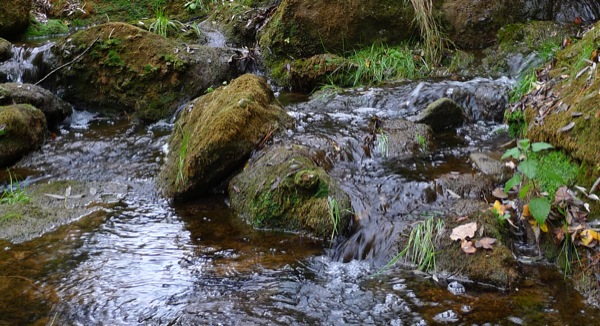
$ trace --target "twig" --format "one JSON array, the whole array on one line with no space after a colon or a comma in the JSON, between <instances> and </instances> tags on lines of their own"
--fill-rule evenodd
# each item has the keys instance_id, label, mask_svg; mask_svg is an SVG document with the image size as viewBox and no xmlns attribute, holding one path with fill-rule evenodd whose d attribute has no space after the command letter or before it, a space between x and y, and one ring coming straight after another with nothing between
<instances>
[{"instance_id":1,"label":"twig","mask_svg":"<svg viewBox=\"0 0 600 326\"><path fill-rule=\"evenodd\" d=\"M80 59L85 53L91 49L93 45L97 42L100 37L99 35L84 51L71 61L62 65L59 67L53 70L44 77L34 84L34 85L38 85L54 73L63 68L74 63Z\"/></svg>"}]
</instances>

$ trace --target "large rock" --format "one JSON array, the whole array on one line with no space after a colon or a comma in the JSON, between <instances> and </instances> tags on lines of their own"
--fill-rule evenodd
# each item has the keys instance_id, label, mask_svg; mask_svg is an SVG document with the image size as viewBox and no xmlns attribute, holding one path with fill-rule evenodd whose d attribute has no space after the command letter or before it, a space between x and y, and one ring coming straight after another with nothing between
<instances>
[{"instance_id":1,"label":"large rock","mask_svg":"<svg viewBox=\"0 0 600 326\"><path fill-rule=\"evenodd\" d=\"M190 47L175 40L165 38L128 24L118 23L108 23L80 31L59 42L54 51L58 59L57 66L79 58L73 64L60 70L45 81L45 86L61 94L64 99L78 106L98 110L112 110L118 112L133 112L143 121L153 121L170 116L180 104L203 93L207 88L217 85L238 75L236 66L232 59L236 51L199 46Z\"/></svg>"},{"instance_id":2,"label":"large rock","mask_svg":"<svg viewBox=\"0 0 600 326\"><path fill-rule=\"evenodd\" d=\"M38 148L43 142L47 128L45 116L41 111L30 105L26 104L15 104L17 105L3 106L0 107L0 138L0 168L9 166L15 163L28 153Z\"/></svg>"},{"instance_id":3,"label":"large rock","mask_svg":"<svg viewBox=\"0 0 600 326\"><path fill-rule=\"evenodd\" d=\"M222 87L197 99L194 104L184 110L178 120L169 142L170 150L159 176L159 183L166 197L184 198L196 194L206 194L222 183L249 158L250 154L270 137L272 133L288 124L292 120L277 103L272 92L263 78L252 75L244 75L232 81L230 85Z\"/></svg>"},{"instance_id":4,"label":"large rock","mask_svg":"<svg viewBox=\"0 0 600 326\"><path fill-rule=\"evenodd\" d=\"M29 23L30 19L29 15L32 8L32 0L7 0L9 1L4 1L0 7L0 37L11 39L15 39L20 34L25 31Z\"/></svg>"},{"instance_id":5,"label":"large rock","mask_svg":"<svg viewBox=\"0 0 600 326\"><path fill-rule=\"evenodd\" d=\"M0 85L0 105L19 104L30 104L43 112L46 118L49 128L55 128L66 118L71 115L73 110L70 104L57 97L49 91L39 86L29 84L5 83Z\"/></svg>"},{"instance_id":6,"label":"large rock","mask_svg":"<svg viewBox=\"0 0 600 326\"><path fill-rule=\"evenodd\" d=\"M383 42L391 45L406 40L417 35L417 31L411 23L414 15L411 5L404 1L390 0L369 1L357 0L339 0L325 1L303 0L284 0L279 6L274 15L263 29L259 38L259 44L264 55L280 58L304 58L324 52L341 53L377 42Z\"/></svg>"},{"instance_id":7,"label":"large rock","mask_svg":"<svg viewBox=\"0 0 600 326\"><path fill-rule=\"evenodd\" d=\"M8 41L4 39L0 38L0 63L9 59L12 57L12 53L11 48L12 50L12 44Z\"/></svg>"},{"instance_id":8,"label":"large rock","mask_svg":"<svg viewBox=\"0 0 600 326\"><path fill-rule=\"evenodd\" d=\"M326 172L323 168L317 165L311 156L307 148L299 146L276 146L258 155L242 172L232 179L229 185L229 191L231 206L234 211L258 228L280 229L290 231L307 231L319 237L331 236L335 229L336 233L344 231L351 218L349 196L340 189L338 185ZM334 224L330 209L334 202L338 205L338 222Z\"/></svg>"}]
</instances>

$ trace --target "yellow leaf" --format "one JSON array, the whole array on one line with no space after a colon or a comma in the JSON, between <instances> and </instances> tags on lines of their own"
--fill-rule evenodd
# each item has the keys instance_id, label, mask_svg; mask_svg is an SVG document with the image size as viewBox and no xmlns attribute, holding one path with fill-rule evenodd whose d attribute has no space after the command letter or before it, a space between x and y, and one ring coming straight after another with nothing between
<instances>
[{"instance_id":1,"label":"yellow leaf","mask_svg":"<svg viewBox=\"0 0 600 326\"><path fill-rule=\"evenodd\" d=\"M540 224L540 227L541 231L546 233L547 231L548 233L548 227L546 223L542 223L544 224Z\"/></svg>"},{"instance_id":2,"label":"yellow leaf","mask_svg":"<svg viewBox=\"0 0 600 326\"><path fill-rule=\"evenodd\" d=\"M489 209L491 210L500 216L504 216L505 211L505 207L500 201L496 200L492 208Z\"/></svg>"},{"instance_id":3,"label":"yellow leaf","mask_svg":"<svg viewBox=\"0 0 600 326\"><path fill-rule=\"evenodd\" d=\"M598 235L596 231L588 229L586 229L580 233L580 237L583 245L587 246L595 239L597 239ZM594 234L595 232L595 236L594 238Z\"/></svg>"}]
</instances>

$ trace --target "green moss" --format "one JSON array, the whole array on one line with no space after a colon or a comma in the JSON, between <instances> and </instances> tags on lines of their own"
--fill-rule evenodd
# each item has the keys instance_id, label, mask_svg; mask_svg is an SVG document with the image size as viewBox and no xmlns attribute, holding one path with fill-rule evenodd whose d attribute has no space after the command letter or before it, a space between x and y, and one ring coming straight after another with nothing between
<instances>
[{"instance_id":1,"label":"green moss","mask_svg":"<svg viewBox=\"0 0 600 326\"><path fill-rule=\"evenodd\" d=\"M508 132L510 137L518 139L523 138L525 134L527 126L524 115L523 111L519 110L512 111L510 110L506 110L504 116L505 122L509 127Z\"/></svg>"},{"instance_id":2,"label":"green moss","mask_svg":"<svg viewBox=\"0 0 600 326\"><path fill-rule=\"evenodd\" d=\"M538 182L542 191L548 192L551 201L553 201L554 196L559 187L564 186L572 186L579 172L578 165L572 162L568 156L562 151L544 151L537 153L532 153L531 157L538 162L536 178L536 182Z\"/></svg>"},{"instance_id":3,"label":"green moss","mask_svg":"<svg viewBox=\"0 0 600 326\"><path fill-rule=\"evenodd\" d=\"M49 19L46 23L42 23L35 21L31 22L25 33L25 37L27 38L42 37L47 36L67 34L69 30L68 26L60 20L54 19Z\"/></svg>"},{"instance_id":4,"label":"green moss","mask_svg":"<svg viewBox=\"0 0 600 326\"><path fill-rule=\"evenodd\" d=\"M110 67L122 67L126 64L125 63L121 58L121 56L114 50L110 50L107 55L107 57L104 61L104 64Z\"/></svg>"}]
</instances>

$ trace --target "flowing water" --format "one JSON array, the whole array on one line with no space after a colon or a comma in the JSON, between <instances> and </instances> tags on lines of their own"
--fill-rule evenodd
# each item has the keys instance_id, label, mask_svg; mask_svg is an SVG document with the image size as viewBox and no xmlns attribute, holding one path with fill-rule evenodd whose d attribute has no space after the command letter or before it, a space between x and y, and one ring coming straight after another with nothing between
<instances>
[{"instance_id":1,"label":"flowing water","mask_svg":"<svg viewBox=\"0 0 600 326\"><path fill-rule=\"evenodd\" d=\"M414 105L420 98L448 92L469 94L465 105L476 115L481 111L475 90L497 88L497 92L486 91L488 97L499 101L505 96L504 81L479 80L462 83L444 81L406 84L387 89L359 90L354 93L288 105L288 110L297 120L297 127L275 141L318 145L333 164L331 172L350 194L356 211L363 215L357 233L330 249L317 240L301 235L254 229L231 214L225 197L216 196L174 206L159 196L153 179L161 164L163 147L171 127L167 122L143 127L78 110L73 116L71 128L64 130L19 164L19 171L34 180L65 179L124 183L130 189L117 205L101 210L32 240L16 244L3 243L0 255L0 325L234 325L387 324L391 325L466 324L592 324L600 322L600 312L584 305L581 298L552 266L521 266L527 280L517 286L518 291L508 292L463 281L465 294L453 295L447 288L413 272L396 268L377 273L393 252L395 234L428 210L445 211L450 199L441 194L428 195L436 178L447 171L471 171L466 155L470 151L488 148L498 141L497 125L494 121L475 123L457 131L438 135L430 155L393 164L375 156L367 159L360 148L371 118L409 117L415 113ZM346 106L327 105L337 101Z\"/></svg>"},{"instance_id":2,"label":"flowing water","mask_svg":"<svg viewBox=\"0 0 600 326\"><path fill-rule=\"evenodd\" d=\"M53 180L75 180L124 184L127 192L118 202L67 225L53 226L45 235L18 243L1 242L0 260L0 325L341 325L521 324L578 325L600 323L600 311L584 305L581 297L553 265L520 265L524 280L511 292L461 280L452 287L464 288L464 293L453 295L444 282L435 283L425 275L395 267L379 272L395 253L398 233L425 215L450 213L453 199L436 186L439 177L450 172L472 173L469 152L492 150L505 139L498 121L507 101L508 79L477 79L466 81L429 81L404 83L384 88L360 89L338 95L322 94L309 100L303 95L281 94L280 98L296 121L296 127L273 141L311 146L350 196L358 219L355 233L331 246L303 235L255 229L230 213L225 196L216 196L173 206L158 194L154 180L163 158L162 149L173 125L164 122L145 127L83 111L75 111L70 127L52 136L41 150L22 160L15 169L31 183ZM378 152L365 155L365 140L372 132L371 123L375 120L413 119L424 105L440 97L449 97L467 109L471 121L464 127L435 135L429 151L422 155L390 159ZM13 59L0 65L0 72L7 81L34 82L42 76L35 63L49 54L49 45L33 49L13 47ZM209 34L212 44L223 42L222 36Z\"/></svg>"}]
</instances>

